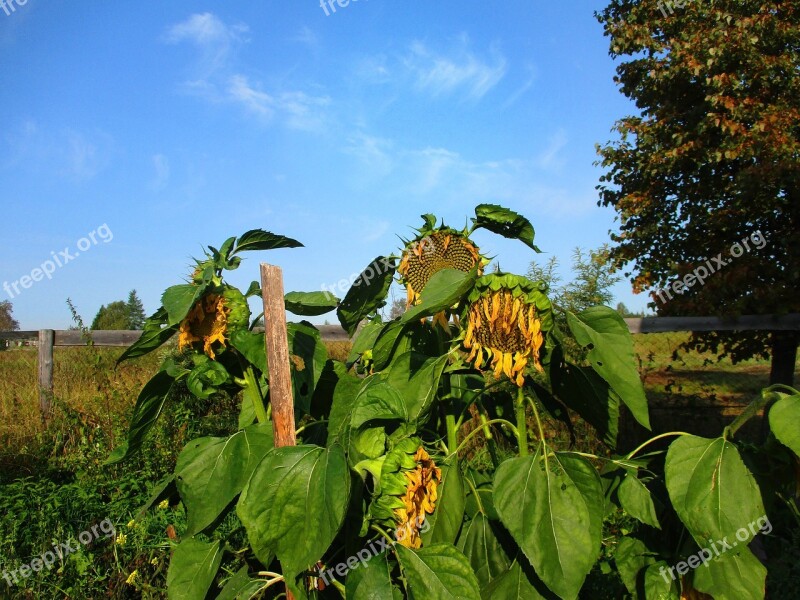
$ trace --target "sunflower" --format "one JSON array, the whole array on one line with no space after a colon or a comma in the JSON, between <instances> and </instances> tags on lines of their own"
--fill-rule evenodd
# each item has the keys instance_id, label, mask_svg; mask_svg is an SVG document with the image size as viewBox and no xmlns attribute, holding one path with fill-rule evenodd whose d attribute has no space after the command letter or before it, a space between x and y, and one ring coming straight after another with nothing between
<instances>
[{"instance_id":1,"label":"sunflower","mask_svg":"<svg viewBox=\"0 0 800 600\"><path fill-rule=\"evenodd\" d=\"M482 277L469 297L465 315L467 325L463 340L463 347L470 351L468 359L480 370L488 360L496 378L504 374L520 387L524 384L524 370L530 362L539 371L543 370L541 364L541 351L545 335L552 325L550 302L538 287L526 278L510 275L493 274Z\"/></svg>"},{"instance_id":2,"label":"sunflower","mask_svg":"<svg viewBox=\"0 0 800 600\"><path fill-rule=\"evenodd\" d=\"M438 496L438 487L442 480L441 471L417 438L409 438L402 441L386 455L382 468L380 480L380 495L370 508L370 517L385 525L394 527L397 542L408 548L420 548L422 544L420 532L428 515L434 513Z\"/></svg>"},{"instance_id":3,"label":"sunflower","mask_svg":"<svg viewBox=\"0 0 800 600\"><path fill-rule=\"evenodd\" d=\"M407 307L418 303L421 292L434 274L443 269L448 268L468 272L478 265L480 276L484 262L479 250L466 235L448 228L442 228L432 231L421 230L416 239L405 246L397 272L401 275L401 281L407 288Z\"/></svg>"},{"instance_id":4,"label":"sunflower","mask_svg":"<svg viewBox=\"0 0 800 600\"><path fill-rule=\"evenodd\" d=\"M250 313L245 299L239 291L234 288L226 288L221 293L211 292L202 297L192 308L180 324L178 342L179 350L202 343L203 352L213 360L216 358L214 344L220 344L223 348L231 330L247 325ZM216 346L218 352L220 346Z\"/></svg>"}]
</instances>

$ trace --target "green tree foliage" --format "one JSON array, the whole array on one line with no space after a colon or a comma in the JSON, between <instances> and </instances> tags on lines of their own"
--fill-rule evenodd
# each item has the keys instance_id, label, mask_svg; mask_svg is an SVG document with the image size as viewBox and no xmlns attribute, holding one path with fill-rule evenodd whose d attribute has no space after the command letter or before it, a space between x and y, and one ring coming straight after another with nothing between
<instances>
[{"instance_id":1,"label":"green tree foliage","mask_svg":"<svg viewBox=\"0 0 800 600\"><path fill-rule=\"evenodd\" d=\"M129 294L127 302L121 301L116 301L109 304L101 306L92 323L91 330L138 330L143 328L146 317L144 308L135 290L132 290Z\"/></svg>"},{"instance_id":2,"label":"green tree foliage","mask_svg":"<svg viewBox=\"0 0 800 600\"><path fill-rule=\"evenodd\" d=\"M12 317L13 307L10 301L2 301L0 304L0 331L12 331L19 330L19 323Z\"/></svg>"},{"instance_id":3,"label":"green tree foliage","mask_svg":"<svg viewBox=\"0 0 800 600\"><path fill-rule=\"evenodd\" d=\"M557 257L551 257L544 265L534 261L530 263L527 276L535 281L543 281L549 286L548 294L553 304L561 310L554 317L565 337L565 350L570 357L579 362L585 360L586 352L573 338L566 319L566 312L579 313L592 306L601 305L609 305L614 298L610 290L621 278L613 275L609 257L609 246L604 244L601 248L587 251L578 247L573 250L572 262L573 280L563 285L559 285L563 279L557 274L558 262Z\"/></svg>"},{"instance_id":4,"label":"green tree foliage","mask_svg":"<svg viewBox=\"0 0 800 600\"><path fill-rule=\"evenodd\" d=\"M615 79L624 95L635 102L641 114L623 117L613 127L620 137L598 148L605 174L599 186L601 205L613 207L620 215L620 231L611 237L616 243L611 255L616 267L626 267L636 290L649 290L660 315L788 313L800 311L800 129L800 5L795 1L743 1L689 2L680 7L656 0L613 0L596 17L603 24L613 58L625 57L618 67ZM754 332L696 334L690 346L716 351L719 346L736 361L773 351L773 379L777 368L791 379L798 335ZM736 258L705 281L663 303L656 303L656 292L757 231L762 233L767 246Z\"/></svg>"},{"instance_id":5,"label":"green tree foliage","mask_svg":"<svg viewBox=\"0 0 800 600\"><path fill-rule=\"evenodd\" d=\"M91 325L91 330L124 330L128 329L129 317L128 305L123 301L116 301L106 305L101 306Z\"/></svg>"},{"instance_id":6,"label":"green tree foliage","mask_svg":"<svg viewBox=\"0 0 800 600\"><path fill-rule=\"evenodd\" d=\"M142 303L134 289L129 294L127 303L128 313L128 329L133 330L141 330L146 320L146 314Z\"/></svg>"}]
</instances>

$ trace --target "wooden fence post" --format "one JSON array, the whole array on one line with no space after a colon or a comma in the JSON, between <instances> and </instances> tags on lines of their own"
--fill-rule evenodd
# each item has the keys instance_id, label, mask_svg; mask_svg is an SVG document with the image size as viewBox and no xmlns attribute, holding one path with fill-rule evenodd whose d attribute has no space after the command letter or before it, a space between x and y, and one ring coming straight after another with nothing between
<instances>
[{"instance_id":1,"label":"wooden fence post","mask_svg":"<svg viewBox=\"0 0 800 600\"><path fill-rule=\"evenodd\" d=\"M294 410L285 308L282 269L262 262L261 271L262 295L264 308L265 340L269 374L270 398L274 427L275 447L292 446L296 445Z\"/></svg>"},{"instance_id":2,"label":"wooden fence post","mask_svg":"<svg viewBox=\"0 0 800 600\"><path fill-rule=\"evenodd\" d=\"M53 388L54 347L55 335L54 330L46 329L39 331L38 346L38 373L40 410L43 422L47 423L51 416Z\"/></svg>"},{"instance_id":3,"label":"wooden fence post","mask_svg":"<svg viewBox=\"0 0 800 600\"><path fill-rule=\"evenodd\" d=\"M296 446L294 406L289 358L288 338L285 312L284 291L282 277L282 271L279 267L263 263L260 266L265 329L265 342L269 374L269 392L272 412L275 447ZM295 600L287 585L286 596L287 600Z\"/></svg>"}]
</instances>

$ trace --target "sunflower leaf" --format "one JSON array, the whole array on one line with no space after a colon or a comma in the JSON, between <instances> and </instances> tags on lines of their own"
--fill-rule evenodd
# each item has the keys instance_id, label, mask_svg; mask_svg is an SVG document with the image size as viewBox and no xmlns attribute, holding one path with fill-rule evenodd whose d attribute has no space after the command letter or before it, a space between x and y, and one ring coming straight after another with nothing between
<instances>
[{"instance_id":1,"label":"sunflower leaf","mask_svg":"<svg viewBox=\"0 0 800 600\"><path fill-rule=\"evenodd\" d=\"M324 314L336 309L339 303L339 299L329 292L319 291L313 292L290 292L285 295L284 301L287 310L297 315L304 316L316 316Z\"/></svg>"},{"instance_id":2,"label":"sunflower leaf","mask_svg":"<svg viewBox=\"0 0 800 600\"><path fill-rule=\"evenodd\" d=\"M205 292L208 286L207 284L202 285L190 284L179 284L166 289L162 297L162 304L168 315L167 325L172 326L177 325L182 321Z\"/></svg>"},{"instance_id":3,"label":"sunflower leaf","mask_svg":"<svg viewBox=\"0 0 800 600\"><path fill-rule=\"evenodd\" d=\"M276 234L260 229L255 229L247 232L238 238L238 242L235 248L231 253L231 256L244 251L252 251L269 250L283 248L292 248L303 247L303 244L296 240L285 236Z\"/></svg>"},{"instance_id":4,"label":"sunflower leaf","mask_svg":"<svg viewBox=\"0 0 800 600\"><path fill-rule=\"evenodd\" d=\"M354 334L360 322L369 316L377 309L384 305L395 274L396 268L395 259L379 256L365 269L355 281L340 304L337 313L340 323L350 336Z\"/></svg>"},{"instance_id":5,"label":"sunflower leaf","mask_svg":"<svg viewBox=\"0 0 800 600\"><path fill-rule=\"evenodd\" d=\"M476 267L467 273L456 269L445 268L435 273L428 281L420 294L420 303L407 311L399 321L403 324L426 317L434 315L459 303L465 294L471 290L478 275Z\"/></svg>"},{"instance_id":6,"label":"sunflower leaf","mask_svg":"<svg viewBox=\"0 0 800 600\"><path fill-rule=\"evenodd\" d=\"M633 347L633 340L625 322L617 311L606 306L595 306L577 314L567 312L567 322L577 341L581 346L588 349L588 358L594 371L605 380L628 407L636 420L643 426L650 429L647 399L636 365Z\"/></svg>"},{"instance_id":7,"label":"sunflower leaf","mask_svg":"<svg viewBox=\"0 0 800 600\"><path fill-rule=\"evenodd\" d=\"M126 442L114 450L106 461L106 465L114 464L125 460L139 451L144 439L158 418L175 380L165 371L159 371L144 387L138 397L130 423Z\"/></svg>"},{"instance_id":8,"label":"sunflower leaf","mask_svg":"<svg viewBox=\"0 0 800 600\"><path fill-rule=\"evenodd\" d=\"M534 243L535 231L529 220L516 212L498 205L488 204L481 204L475 208L476 218L472 219L476 228L483 228L510 239L518 239L538 253L542 252Z\"/></svg>"},{"instance_id":9,"label":"sunflower leaf","mask_svg":"<svg viewBox=\"0 0 800 600\"><path fill-rule=\"evenodd\" d=\"M144 325L142 335L130 346L124 351L117 361L117 365L126 360L143 356L158 348L168 340L177 332L179 325L165 326L167 322L167 312L162 306L158 311L148 318Z\"/></svg>"},{"instance_id":10,"label":"sunflower leaf","mask_svg":"<svg viewBox=\"0 0 800 600\"><path fill-rule=\"evenodd\" d=\"M277 448L269 452L256 468L240 497L237 506L237 513L245 528L255 555L267 566L271 561L273 553L281 563L288 587L298 595L295 577L315 564L328 549L342 526L349 502L351 480L344 452L338 444L327 448L303 446Z\"/></svg>"},{"instance_id":11,"label":"sunflower leaf","mask_svg":"<svg viewBox=\"0 0 800 600\"><path fill-rule=\"evenodd\" d=\"M480 600L480 595L478 582L466 557L450 544L439 543L427 546L415 551L398 544L395 548L411 597L429 600Z\"/></svg>"},{"instance_id":12,"label":"sunflower leaf","mask_svg":"<svg viewBox=\"0 0 800 600\"><path fill-rule=\"evenodd\" d=\"M182 541L176 548L172 556L167 574L168 596L169 600L193 600L206 597L220 566L223 554L222 541L204 542L194 538L190 538Z\"/></svg>"}]
</instances>

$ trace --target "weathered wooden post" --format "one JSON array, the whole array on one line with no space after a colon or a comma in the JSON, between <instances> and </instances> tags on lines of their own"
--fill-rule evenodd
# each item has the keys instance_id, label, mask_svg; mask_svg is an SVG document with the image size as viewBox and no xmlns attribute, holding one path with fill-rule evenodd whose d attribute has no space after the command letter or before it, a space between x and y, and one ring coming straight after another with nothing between
<instances>
[{"instance_id":1,"label":"weathered wooden post","mask_svg":"<svg viewBox=\"0 0 800 600\"><path fill-rule=\"evenodd\" d=\"M38 374L40 410L42 418L46 425L50 418L52 406L51 406L53 391L54 346L55 336L54 330L46 329L39 331L38 346Z\"/></svg>"},{"instance_id":2,"label":"weathered wooden post","mask_svg":"<svg viewBox=\"0 0 800 600\"><path fill-rule=\"evenodd\" d=\"M287 329L285 313L284 291L282 277L282 271L279 267L263 263L260 266L265 329L265 342L269 375L270 400L272 407L272 412L275 447L296 446L295 424ZM286 591L286 600L295 600L287 586Z\"/></svg>"}]
</instances>

